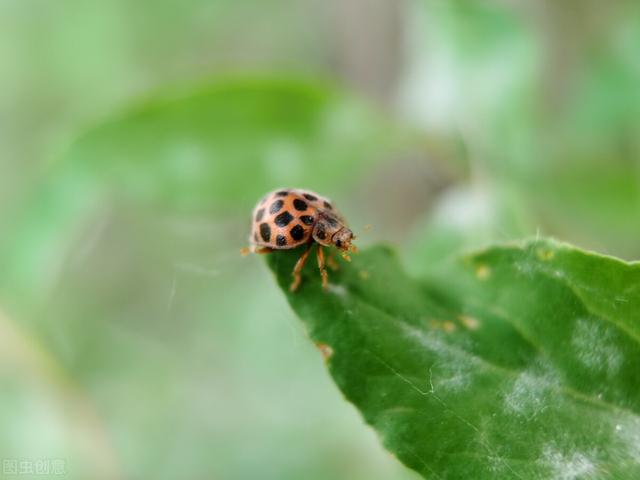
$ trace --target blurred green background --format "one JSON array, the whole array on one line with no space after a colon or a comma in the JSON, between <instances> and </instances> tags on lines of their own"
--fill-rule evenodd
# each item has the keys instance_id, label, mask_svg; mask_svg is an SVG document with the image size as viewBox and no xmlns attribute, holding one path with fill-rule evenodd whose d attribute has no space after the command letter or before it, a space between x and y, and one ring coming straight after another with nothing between
<instances>
[{"instance_id":1,"label":"blurred green background","mask_svg":"<svg viewBox=\"0 0 640 480\"><path fill-rule=\"evenodd\" d=\"M63 459L67 478L364 479L416 479L383 449L372 431L332 385L322 361L259 258L238 256L247 239L252 205L267 191L284 186L312 188L335 200L359 236L360 246L383 240L397 245L408 269L418 275L439 271L452 254L491 243L544 234L630 260L640 258L640 7L636 1L545 1L231 0L144 1L0 0L0 459L24 461Z\"/></svg>"}]
</instances>

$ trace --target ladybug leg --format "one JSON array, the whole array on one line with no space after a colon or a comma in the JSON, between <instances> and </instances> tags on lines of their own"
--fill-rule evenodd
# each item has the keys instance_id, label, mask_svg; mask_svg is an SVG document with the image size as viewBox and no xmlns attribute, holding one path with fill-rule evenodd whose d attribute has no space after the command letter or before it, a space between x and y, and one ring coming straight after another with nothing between
<instances>
[{"instance_id":1,"label":"ladybug leg","mask_svg":"<svg viewBox=\"0 0 640 480\"><path fill-rule=\"evenodd\" d=\"M240 250L240 254L243 256L247 256L251 253L262 254L272 253L273 249L269 247L262 247L252 246L250 247L245 247Z\"/></svg>"},{"instance_id":2,"label":"ladybug leg","mask_svg":"<svg viewBox=\"0 0 640 480\"><path fill-rule=\"evenodd\" d=\"M322 280L322 284L323 290L327 291L328 285L328 276L327 272L325 268L325 261L324 248L320 245L318 245L317 253L317 257L318 265L320 272Z\"/></svg>"},{"instance_id":3,"label":"ladybug leg","mask_svg":"<svg viewBox=\"0 0 640 480\"><path fill-rule=\"evenodd\" d=\"M335 271L339 270L340 266L335 257L335 250L332 249L328 255L327 256L327 263L328 267Z\"/></svg>"},{"instance_id":4,"label":"ladybug leg","mask_svg":"<svg viewBox=\"0 0 640 480\"><path fill-rule=\"evenodd\" d=\"M299 286L301 281L301 277L300 273L306 262L308 258L311 249L314 243L309 243L308 247L300 257L297 262L292 272L294 279L290 287L290 292L295 292Z\"/></svg>"}]
</instances>

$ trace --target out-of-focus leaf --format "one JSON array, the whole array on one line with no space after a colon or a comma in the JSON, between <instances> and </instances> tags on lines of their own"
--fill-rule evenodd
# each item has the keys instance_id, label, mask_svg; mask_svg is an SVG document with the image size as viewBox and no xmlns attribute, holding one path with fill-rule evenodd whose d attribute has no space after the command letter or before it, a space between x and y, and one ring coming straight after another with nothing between
<instances>
[{"instance_id":1,"label":"out-of-focus leaf","mask_svg":"<svg viewBox=\"0 0 640 480\"><path fill-rule=\"evenodd\" d=\"M639 25L638 5L633 2L612 2L598 5L598 13L593 9L578 9L566 2L530 2L519 7L493 2L437 2L425 0L424 33L426 40L416 50L419 60L430 62L427 73L415 93L434 100L430 103L411 103L419 118L433 118L434 105L444 104L441 115L452 131L460 130L469 153L469 163L479 182L488 180L492 188L512 190L534 223L527 233L541 232L626 258L637 258L640 254L640 226L637 213L640 208L640 131L637 120L640 114L639 74L636 61ZM461 243L472 243L476 237L473 233ZM493 241L503 240L505 235L492 234ZM616 19L600 23L599 18Z\"/></svg>"},{"instance_id":2,"label":"out-of-focus leaf","mask_svg":"<svg viewBox=\"0 0 640 480\"><path fill-rule=\"evenodd\" d=\"M380 149L388 144L382 117L374 115L363 103L326 85L283 79L237 79L217 83L197 91L155 101L93 130L79 139L68 152L63 162L91 176L99 176L121 192L174 209L237 208L239 202L246 207L256 201L255 195L275 185L310 184L320 189L344 182L357 167L383 155Z\"/></svg>"},{"instance_id":3,"label":"out-of-focus leaf","mask_svg":"<svg viewBox=\"0 0 640 480\"><path fill-rule=\"evenodd\" d=\"M359 101L324 84L274 78L268 79L230 79L194 90L179 92L159 98L90 130L73 143L62 159L53 166L47 176L5 227L0 243L0 292L14 301L18 297L28 304L46 289L63 263L75 230L86 216L111 199L158 207L163 211L216 212L222 215L246 215L253 203L268 190L282 186L301 186L331 192L355 176L360 169L385 155L394 135L383 119Z\"/></svg>"},{"instance_id":4,"label":"out-of-focus leaf","mask_svg":"<svg viewBox=\"0 0 640 480\"><path fill-rule=\"evenodd\" d=\"M522 246L496 247L465 258L452 270L456 275L423 283L407 276L392 251L380 247L367 250L332 275L329 292L322 292L316 271L308 268L298 293L287 293L288 300L327 359L329 370L339 388L378 432L382 441L401 461L430 479L637 478L640 471L640 266L548 241L535 241ZM286 293L298 251L271 254L268 262Z\"/></svg>"},{"instance_id":5,"label":"out-of-focus leaf","mask_svg":"<svg viewBox=\"0 0 640 480\"><path fill-rule=\"evenodd\" d=\"M505 241L526 236L536 227L522 204L522 198L518 193L502 188L477 185L470 185L451 189L441 196L434 208L422 224L418 225L411 243L403 253L404 264L410 274L421 275L438 271L447 271L451 266L451 260L462 253L475 250L491 244L497 239Z\"/></svg>"}]
</instances>

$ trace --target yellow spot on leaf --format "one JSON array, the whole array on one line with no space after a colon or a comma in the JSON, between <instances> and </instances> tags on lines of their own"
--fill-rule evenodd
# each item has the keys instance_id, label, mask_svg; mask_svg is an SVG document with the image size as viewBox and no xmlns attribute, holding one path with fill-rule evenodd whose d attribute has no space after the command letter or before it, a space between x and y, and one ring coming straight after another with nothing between
<instances>
[{"instance_id":1,"label":"yellow spot on leaf","mask_svg":"<svg viewBox=\"0 0 640 480\"><path fill-rule=\"evenodd\" d=\"M456 325L451 321L443 321L435 319L428 320L428 324L431 329L437 330L441 330L445 332L450 333L456 330Z\"/></svg>"},{"instance_id":2,"label":"yellow spot on leaf","mask_svg":"<svg viewBox=\"0 0 640 480\"><path fill-rule=\"evenodd\" d=\"M547 249L540 247L536 250L537 255L540 260L546 261L550 260L554 257L555 253L553 250Z\"/></svg>"},{"instance_id":3,"label":"yellow spot on leaf","mask_svg":"<svg viewBox=\"0 0 640 480\"><path fill-rule=\"evenodd\" d=\"M470 330L476 330L479 326L480 322L475 318L467 315L460 315L458 318L463 325L464 326Z\"/></svg>"},{"instance_id":4,"label":"yellow spot on leaf","mask_svg":"<svg viewBox=\"0 0 640 480\"><path fill-rule=\"evenodd\" d=\"M446 321L442 323L442 327L445 332L449 333L453 332L456 328L456 326L453 322L449 321Z\"/></svg>"},{"instance_id":5,"label":"yellow spot on leaf","mask_svg":"<svg viewBox=\"0 0 640 480\"><path fill-rule=\"evenodd\" d=\"M428 324L431 329L439 329L440 327L440 321L439 321L435 319L430 319L429 321L428 319Z\"/></svg>"},{"instance_id":6,"label":"yellow spot on leaf","mask_svg":"<svg viewBox=\"0 0 640 480\"><path fill-rule=\"evenodd\" d=\"M488 279L491 273L491 269L486 265L485 264L481 264L476 267L476 277L481 280L485 280Z\"/></svg>"}]
</instances>

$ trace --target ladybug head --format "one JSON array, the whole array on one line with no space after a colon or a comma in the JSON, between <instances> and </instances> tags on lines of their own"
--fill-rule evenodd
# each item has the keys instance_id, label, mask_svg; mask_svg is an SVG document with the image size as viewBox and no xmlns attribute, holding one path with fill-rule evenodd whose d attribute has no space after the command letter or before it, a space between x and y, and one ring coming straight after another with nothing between
<instances>
[{"instance_id":1,"label":"ladybug head","mask_svg":"<svg viewBox=\"0 0 640 480\"><path fill-rule=\"evenodd\" d=\"M355 238L352 231L348 228L344 226L334 234L331 239L333 244L340 250L346 252L356 252L356 247L352 244L352 240Z\"/></svg>"},{"instance_id":2,"label":"ladybug head","mask_svg":"<svg viewBox=\"0 0 640 480\"><path fill-rule=\"evenodd\" d=\"M321 213L314 227L313 233L313 237L315 241L322 245L327 246L333 245L341 251L344 258L348 258L347 253L357 251L356 247L351 243L355 237L352 231L347 227L337 218L331 214Z\"/></svg>"}]
</instances>

